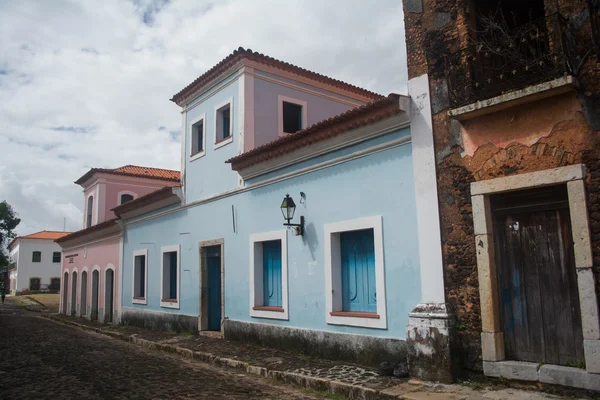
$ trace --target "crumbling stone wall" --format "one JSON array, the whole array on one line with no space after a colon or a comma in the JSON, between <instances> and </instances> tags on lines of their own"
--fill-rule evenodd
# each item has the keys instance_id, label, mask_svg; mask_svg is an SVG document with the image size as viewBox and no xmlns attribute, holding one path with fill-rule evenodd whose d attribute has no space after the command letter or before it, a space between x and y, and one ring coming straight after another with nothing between
<instances>
[{"instance_id":1,"label":"crumbling stone wall","mask_svg":"<svg viewBox=\"0 0 600 400\"><path fill-rule=\"evenodd\" d=\"M473 132L485 129L486 124L503 124L511 129L511 118L515 118L515 109L502 110L503 115L483 116L464 124L447 116L450 106L445 57L457 53L469 42L469 22L472 18L469 0L404 0L409 79L429 73L432 106L434 139L438 176L438 188L442 238L446 300L456 318L457 350L455 356L463 369L481 370L481 325L477 268L470 194L470 182L580 163L586 164L586 187L595 272L600 277L600 67L596 51L590 51L581 64L576 78L580 85L576 92L547 99L555 108L558 101L566 107L575 107L574 113L549 122L533 120L519 126L511 143L494 144L494 137L470 154L465 153L463 139ZM559 11L578 29L576 40L586 49L594 49L591 37L590 17L585 0L546 0L546 15ZM519 107L519 115L543 112L549 103L542 101ZM597 277L599 292L600 281Z\"/></svg>"}]
</instances>

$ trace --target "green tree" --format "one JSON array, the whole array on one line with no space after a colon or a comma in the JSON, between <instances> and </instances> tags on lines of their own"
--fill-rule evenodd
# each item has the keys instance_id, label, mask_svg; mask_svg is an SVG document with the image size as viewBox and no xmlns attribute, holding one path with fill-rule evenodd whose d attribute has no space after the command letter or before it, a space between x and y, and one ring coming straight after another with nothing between
<instances>
[{"instance_id":1,"label":"green tree","mask_svg":"<svg viewBox=\"0 0 600 400\"><path fill-rule=\"evenodd\" d=\"M5 272L5 268L8 264L7 246L11 240L15 237L15 230L21 220L11 206L5 200L0 203L0 271ZM0 279L2 279L4 274L0 274Z\"/></svg>"}]
</instances>

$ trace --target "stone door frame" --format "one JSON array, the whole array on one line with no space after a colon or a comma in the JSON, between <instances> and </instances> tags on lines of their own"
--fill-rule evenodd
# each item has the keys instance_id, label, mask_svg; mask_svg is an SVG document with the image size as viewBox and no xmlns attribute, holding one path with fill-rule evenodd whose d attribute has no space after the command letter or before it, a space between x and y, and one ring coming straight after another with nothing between
<instances>
[{"instance_id":1,"label":"stone door frame","mask_svg":"<svg viewBox=\"0 0 600 400\"><path fill-rule=\"evenodd\" d=\"M586 371L596 374L600 373L600 328L597 298L594 275L592 269L593 262L585 190L585 166L580 164L471 183L471 195L475 242L476 247L482 327L481 339L484 370L485 375L525 380L537 380L544 381L541 370L543 366L533 363L505 361L505 348L500 316L500 297L499 299L490 195L504 192L536 188L558 184L566 184L574 245L574 252L583 334ZM566 367L552 366L556 368L573 369ZM518 367L526 368L521 371Z\"/></svg>"}]
</instances>

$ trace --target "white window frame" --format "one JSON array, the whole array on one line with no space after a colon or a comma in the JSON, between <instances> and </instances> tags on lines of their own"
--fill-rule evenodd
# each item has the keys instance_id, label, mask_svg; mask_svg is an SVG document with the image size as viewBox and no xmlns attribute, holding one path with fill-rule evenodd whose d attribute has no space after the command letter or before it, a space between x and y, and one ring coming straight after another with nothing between
<instances>
[{"instance_id":1,"label":"white window frame","mask_svg":"<svg viewBox=\"0 0 600 400\"><path fill-rule=\"evenodd\" d=\"M180 309L180 286L181 274L180 267L181 263L180 256L180 245L171 245L169 246L161 246L160 261L161 268L160 271L160 307L167 308L176 309ZM168 252L177 252L177 280L176 284L177 302L163 302L163 289L164 267L164 253Z\"/></svg>"},{"instance_id":2,"label":"white window frame","mask_svg":"<svg viewBox=\"0 0 600 400\"><path fill-rule=\"evenodd\" d=\"M148 249L138 249L133 252L132 277L132 304L147 305L148 293ZM144 291L145 295L143 299L137 298L135 296L136 269L136 256L141 256L145 256L145 286ZM162 297L162 284L161 286L161 299Z\"/></svg>"},{"instance_id":3,"label":"white window frame","mask_svg":"<svg viewBox=\"0 0 600 400\"><path fill-rule=\"evenodd\" d=\"M380 329L387 329L386 299L385 288L385 266L383 240L382 215L326 224L324 228L324 259L326 306L326 324L353 326ZM373 229L377 302L377 314L380 318L373 318L353 316L337 316L331 315L332 311L342 311L342 292L340 240L340 233L364 229Z\"/></svg>"},{"instance_id":4,"label":"white window frame","mask_svg":"<svg viewBox=\"0 0 600 400\"><path fill-rule=\"evenodd\" d=\"M302 100L292 98L280 95L278 95L278 137L289 135L290 133L283 132L283 102L295 104L302 106L302 130L307 128L307 102Z\"/></svg>"},{"instance_id":5,"label":"white window frame","mask_svg":"<svg viewBox=\"0 0 600 400\"><path fill-rule=\"evenodd\" d=\"M190 121L188 125L188 129L190 141L189 140L190 146L190 162L203 157L206 153L206 114L202 113L201 115ZM199 152L194 154L192 153L193 149L193 141L194 137L193 126L200 121L203 121L202 128L203 126L202 140L203 138L203 150Z\"/></svg>"},{"instance_id":6,"label":"white window frame","mask_svg":"<svg viewBox=\"0 0 600 400\"><path fill-rule=\"evenodd\" d=\"M219 104L214 107L214 149L217 149L226 145L233 142L233 127L234 123L233 104L233 99L231 96L229 99ZM229 138L218 142L218 133L219 111L229 104L230 114L230 133Z\"/></svg>"},{"instance_id":7,"label":"white window frame","mask_svg":"<svg viewBox=\"0 0 600 400\"><path fill-rule=\"evenodd\" d=\"M127 194L132 196L133 198L131 201L135 200L138 196L137 194L133 192L128 190L126 190L118 192L117 197L117 204L119 205L123 204L121 202L121 196Z\"/></svg>"},{"instance_id":8,"label":"white window frame","mask_svg":"<svg viewBox=\"0 0 600 400\"><path fill-rule=\"evenodd\" d=\"M250 286L250 305L249 309L251 317L258 318L285 320L289 320L288 297L288 267L287 244L287 230L282 230L251 234L250 237L250 272L249 276ZM263 283L262 242L281 239L281 248L282 292L282 304L283 312L266 310L256 310L255 307L260 307L264 305L263 296Z\"/></svg>"}]
</instances>

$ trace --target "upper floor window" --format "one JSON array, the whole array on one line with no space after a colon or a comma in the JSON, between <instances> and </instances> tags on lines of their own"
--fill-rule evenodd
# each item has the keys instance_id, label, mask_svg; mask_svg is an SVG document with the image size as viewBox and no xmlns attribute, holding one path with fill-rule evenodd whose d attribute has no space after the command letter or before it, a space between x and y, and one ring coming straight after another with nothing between
<instances>
[{"instance_id":1,"label":"upper floor window","mask_svg":"<svg viewBox=\"0 0 600 400\"><path fill-rule=\"evenodd\" d=\"M124 204L128 202L133 200L134 199L133 195L129 194L122 194L120 197L120 204Z\"/></svg>"},{"instance_id":2,"label":"upper floor window","mask_svg":"<svg viewBox=\"0 0 600 400\"><path fill-rule=\"evenodd\" d=\"M87 204L86 223L86 228L88 228L92 226L92 222L93 202L93 196L90 196L88 199Z\"/></svg>"},{"instance_id":3,"label":"upper floor window","mask_svg":"<svg viewBox=\"0 0 600 400\"><path fill-rule=\"evenodd\" d=\"M53 252L53 257L52 262L55 263L60 263L61 261L61 252Z\"/></svg>"},{"instance_id":4,"label":"upper floor window","mask_svg":"<svg viewBox=\"0 0 600 400\"><path fill-rule=\"evenodd\" d=\"M306 128L307 122L307 102L290 98L283 96L279 96L278 116L279 122L279 136L296 132Z\"/></svg>"},{"instance_id":5,"label":"upper floor window","mask_svg":"<svg viewBox=\"0 0 600 400\"><path fill-rule=\"evenodd\" d=\"M219 145L219 144L223 145L230 142L232 138L233 133L232 108L232 99L229 99L226 103L220 105L215 108L215 144Z\"/></svg>"},{"instance_id":6,"label":"upper floor window","mask_svg":"<svg viewBox=\"0 0 600 400\"><path fill-rule=\"evenodd\" d=\"M41 262L41 251L34 251L32 254L32 262L37 262L35 263Z\"/></svg>"},{"instance_id":7,"label":"upper floor window","mask_svg":"<svg viewBox=\"0 0 600 400\"><path fill-rule=\"evenodd\" d=\"M201 118L191 124L191 152L190 156L194 159L200 157L205 154L205 120L204 115Z\"/></svg>"}]
</instances>

